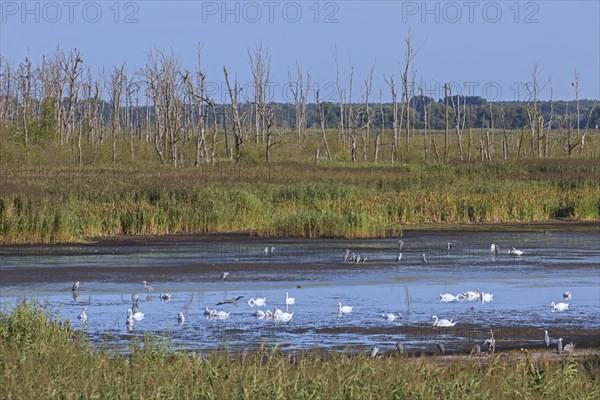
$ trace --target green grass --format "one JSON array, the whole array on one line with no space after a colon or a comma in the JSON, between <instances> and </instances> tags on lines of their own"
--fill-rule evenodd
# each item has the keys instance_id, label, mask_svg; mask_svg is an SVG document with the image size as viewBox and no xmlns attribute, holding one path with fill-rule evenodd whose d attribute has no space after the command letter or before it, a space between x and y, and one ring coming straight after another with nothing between
<instances>
[{"instance_id":1,"label":"green grass","mask_svg":"<svg viewBox=\"0 0 600 400\"><path fill-rule=\"evenodd\" d=\"M221 232L256 232L266 235L305 237L343 237L352 238L379 237L399 232L405 225L545 222L561 219L580 221L600 221L600 163L597 158L599 141L591 135L587 153L568 158L498 160L493 162L438 163L418 159L393 165L368 162L353 163L345 161L346 149L332 145L337 162L315 164L301 151L294 153L293 143L285 143L278 147L276 161L266 164L260 160L260 151L252 143L244 147L249 156L238 163L222 159L215 165L173 167L159 163L146 144L136 143L136 161L127 160L128 142L120 145L121 160L116 167L111 166L109 144L100 147L96 164L72 165L68 147L49 143L32 149L29 158L18 143L6 139L0 147L0 243L55 242L81 241L94 236ZM314 141L303 145L307 150Z\"/></svg>"},{"instance_id":2,"label":"green grass","mask_svg":"<svg viewBox=\"0 0 600 400\"><path fill-rule=\"evenodd\" d=\"M562 358L535 360L531 357L499 357L483 362L475 357L442 363L434 358L408 358L397 356L370 359L365 354L353 355L315 351L296 352L294 358L276 348L265 348L243 355L220 350L207 353L176 351L167 344L148 337L142 343L132 342L128 356L93 348L66 323L61 323L36 304L21 303L9 312L0 315L0 399L60 398L73 399L111 398L118 399L173 399L192 398L205 399L375 399L386 398L409 399L490 399L495 398L560 399L564 398L595 399L600 395L600 359L594 355L582 359Z\"/></svg>"}]
</instances>

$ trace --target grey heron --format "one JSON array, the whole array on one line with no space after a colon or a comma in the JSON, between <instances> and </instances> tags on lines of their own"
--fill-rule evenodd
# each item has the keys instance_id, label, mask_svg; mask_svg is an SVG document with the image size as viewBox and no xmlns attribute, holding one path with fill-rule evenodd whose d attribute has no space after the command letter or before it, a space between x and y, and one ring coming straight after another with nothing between
<instances>
[{"instance_id":1,"label":"grey heron","mask_svg":"<svg viewBox=\"0 0 600 400\"><path fill-rule=\"evenodd\" d=\"M245 296L237 296L230 299L223 300L217 303L216 305L229 304L231 304L237 307L237 303L240 299L244 297Z\"/></svg>"},{"instance_id":2,"label":"grey heron","mask_svg":"<svg viewBox=\"0 0 600 400\"><path fill-rule=\"evenodd\" d=\"M223 272L220 277L219 279L221 280L225 280L229 274L229 272Z\"/></svg>"},{"instance_id":3,"label":"grey heron","mask_svg":"<svg viewBox=\"0 0 600 400\"><path fill-rule=\"evenodd\" d=\"M473 348L471 352L471 354L480 355L481 353L481 348L479 344L476 344Z\"/></svg>"},{"instance_id":4,"label":"grey heron","mask_svg":"<svg viewBox=\"0 0 600 400\"><path fill-rule=\"evenodd\" d=\"M443 344L441 343L436 343L436 345L438 349L442 355L445 355L445 348Z\"/></svg>"},{"instance_id":5,"label":"grey heron","mask_svg":"<svg viewBox=\"0 0 600 400\"><path fill-rule=\"evenodd\" d=\"M399 246L399 250L402 251L404 244L405 243L401 240L398 241Z\"/></svg>"},{"instance_id":6,"label":"grey heron","mask_svg":"<svg viewBox=\"0 0 600 400\"><path fill-rule=\"evenodd\" d=\"M562 343L563 339L561 338L558 339L557 351L558 355L562 355L561 354L563 350L563 346Z\"/></svg>"},{"instance_id":7,"label":"grey heron","mask_svg":"<svg viewBox=\"0 0 600 400\"><path fill-rule=\"evenodd\" d=\"M450 251L452 247L453 246L451 242L448 242L447 245L447 250Z\"/></svg>"},{"instance_id":8,"label":"grey heron","mask_svg":"<svg viewBox=\"0 0 600 400\"><path fill-rule=\"evenodd\" d=\"M399 263L402 259L402 253L399 253L397 257L396 258L396 263Z\"/></svg>"},{"instance_id":9,"label":"grey heron","mask_svg":"<svg viewBox=\"0 0 600 400\"><path fill-rule=\"evenodd\" d=\"M422 253L422 262L425 264L427 264L428 261L427 261L425 253Z\"/></svg>"},{"instance_id":10,"label":"grey heron","mask_svg":"<svg viewBox=\"0 0 600 400\"><path fill-rule=\"evenodd\" d=\"M78 290L80 286L80 282L79 281L75 281L77 282L73 283L72 287L72 291L76 291Z\"/></svg>"},{"instance_id":11,"label":"grey heron","mask_svg":"<svg viewBox=\"0 0 600 400\"><path fill-rule=\"evenodd\" d=\"M375 358L377 355L379 351L379 347L378 346L374 346L372 350L371 351L370 356L371 358Z\"/></svg>"},{"instance_id":12,"label":"grey heron","mask_svg":"<svg viewBox=\"0 0 600 400\"><path fill-rule=\"evenodd\" d=\"M399 340L396 344L396 348L400 355L403 355L404 353L404 351L402 343Z\"/></svg>"},{"instance_id":13,"label":"grey heron","mask_svg":"<svg viewBox=\"0 0 600 400\"><path fill-rule=\"evenodd\" d=\"M185 317L183 313L181 312L179 312L177 317L178 321L179 324L183 324L185 321Z\"/></svg>"},{"instance_id":14,"label":"grey heron","mask_svg":"<svg viewBox=\"0 0 600 400\"><path fill-rule=\"evenodd\" d=\"M351 257L351 253L350 249L346 249L346 252L344 256L344 262L347 262Z\"/></svg>"},{"instance_id":15,"label":"grey heron","mask_svg":"<svg viewBox=\"0 0 600 400\"><path fill-rule=\"evenodd\" d=\"M550 338L547 330L545 330L544 333L544 341L547 348L549 347L550 343Z\"/></svg>"},{"instance_id":16,"label":"grey heron","mask_svg":"<svg viewBox=\"0 0 600 400\"><path fill-rule=\"evenodd\" d=\"M144 283L144 288L149 292L153 291L155 289L152 286L147 283L147 281L142 281L143 285Z\"/></svg>"}]
</instances>

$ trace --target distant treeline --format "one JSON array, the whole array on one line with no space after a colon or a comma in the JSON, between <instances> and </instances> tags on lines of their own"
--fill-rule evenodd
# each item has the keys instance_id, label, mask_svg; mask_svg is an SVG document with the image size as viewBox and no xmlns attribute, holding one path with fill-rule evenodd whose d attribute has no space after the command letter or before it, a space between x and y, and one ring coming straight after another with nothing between
<instances>
[{"instance_id":1,"label":"distant treeline","mask_svg":"<svg viewBox=\"0 0 600 400\"><path fill-rule=\"evenodd\" d=\"M271 150L279 138L286 136L299 144L311 140L322 144L323 154L332 162L331 140L351 154L352 161L378 161L381 148L390 145L388 153L391 162L409 152L420 139L425 158L434 153L438 162L451 160L451 146L456 146L458 160L470 159L471 145L480 147L481 158L492 159L495 133L505 160L511 152L520 154L526 140L532 157L548 157L559 149L566 156L576 149L583 150L588 129L596 129L600 123L600 111L595 100L579 99L579 76L575 75L575 99L571 101L539 101L542 86L537 80L537 65L532 71L532 82L527 86L528 100L520 102L488 102L482 97L454 95L451 84L445 84L441 101L425 96L417 86L413 66L413 50L409 36L407 43L406 63L396 83L394 76L384 77L392 102L383 104L376 100L382 96L373 94L373 72L363 81L357 82L353 70L349 77L340 78L338 65L336 84L338 103L320 102L319 91L313 92L309 74L299 66L288 78L288 86L293 99L292 103L276 103L269 92L271 58L268 50L261 45L248 52L253 81L251 98L242 96L241 84L223 68L229 102L222 104L209 96L207 76L200 65L193 72L183 68L175 54L158 49L149 50L147 65L129 73L124 63L108 71L96 72L75 48L67 53L60 49L45 57L41 65L34 65L28 57L16 66L12 62L0 57L0 125L12 140L22 143L29 153L30 146L50 142L70 147L83 166L83 144L93 149L94 161L99 146L112 145L113 164L117 163L117 147L127 141L134 159L134 141L145 142L161 161L177 166L185 149L195 150L195 163L214 163L219 156L240 160L241 150L246 143L253 142L263 148L266 162L270 162ZM484 131L481 137L472 138L471 129ZM509 130L520 130L518 138L511 139ZM443 140L437 139L432 131L445 132ZM219 143L224 143L225 154L219 154Z\"/></svg>"}]
</instances>

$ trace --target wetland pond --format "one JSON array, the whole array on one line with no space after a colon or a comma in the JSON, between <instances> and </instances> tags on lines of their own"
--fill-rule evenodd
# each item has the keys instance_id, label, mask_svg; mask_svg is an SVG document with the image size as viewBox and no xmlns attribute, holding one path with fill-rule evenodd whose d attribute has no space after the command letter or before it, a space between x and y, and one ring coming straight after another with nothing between
<instances>
[{"instance_id":1,"label":"wetland pond","mask_svg":"<svg viewBox=\"0 0 600 400\"><path fill-rule=\"evenodd\" d=\"M377 345L384 352L393 350L396 342L401 340L406 351L427 353L434 351L436 342L443 342L448 352L468 352L475 343L482 345L493 327L497 348L542 347L545 328L555 342L559 336L580 346L600 348L600 233L598 225L560 224L519 227L455 228L404 231L401 238L358 240L261 238L239 235L192 235L103 239L87 244L0 247L0 301L4 313L24 298L37 301L87 335L92 344L127 353L131 341L148 336L165 338L176 348L196 350L257 348L265 343L287 349L342 349L349 346L361 349ZM291 322L255 317L256 310L285 309L285 292L297 300L287 310L294 313ZM489 302L463 300L446 303L440 302L440 294L458 294L476 289L494 296ZM126 319L133 291L139 293L138 307L145 317L128 328ZM230 312L228 320L206 318L205 307ZM453 328L432 327L433 315L457 322ZM367 259L363 262L343 261L347 249ZM550 302L569 302L569 311L552 312ZM251 307L246 301L266 296L266 307ZM338 303L354 307L352 312L339 317ZM382 313L400 313L403 317L394 321L383 320ZM242 295L237 305L215 303ZM85 306L88 310L85 324L76 318ZM506 253L513 247L523 250L524 255L516 256ZM149 294L143 286L144 279L155 288ZM186 322L178 324L177 313L184 312ZM399 239L403 241L402 258L398 263ZM493 242L500 247L499 255L489 250ZM171 294L171 301L161 301L162 292ZM80 280L80 289L73 293L71 285ZM570 302L562 298L566 291L573 293ZM224 271L230 274L223 280L218 279Z\"/></svg>"}]
</instances>

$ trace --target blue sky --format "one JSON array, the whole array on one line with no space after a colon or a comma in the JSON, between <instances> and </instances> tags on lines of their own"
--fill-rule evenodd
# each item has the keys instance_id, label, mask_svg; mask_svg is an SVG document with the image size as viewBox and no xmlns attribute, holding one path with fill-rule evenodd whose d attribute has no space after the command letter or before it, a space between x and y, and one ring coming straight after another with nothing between
<instances>
[{"instance_id":1,"label":"blue sky","mask_svg":"<svg viewBox=\"0 0 600 400\"><path fill-rule=\"evenodd\" d=\"M541 83L550 80L554 98L574 99L574 71L580 72L581 98L600 98L600 1L323 1L120 1L49 1L11 1L1 0L0 51L2 56L17 63L28 55L38 62L58 46L66 50L76 47L81 51L86 65L108 69L125 61L130 70L144 66L149 48L174 49L184 67L191 69L196 67L198 42L203 44L203 67L208 74L208 80L219 85L223 82L223 64L244 83L250 80L247 51L261 42L270 49L272 61L272 75L277 100L284 100L288 69L295 70L296 61L305 69L310 69L312 80L320 88L322 97L336 101L331 82L335 81L335 48L339 50L341 75L347 87L350 64L355 66L354 84L355 102L359 99L371 67L375 63L372 99L378 101L380 88L386 101L390 98L383 76L393 75L399 82L399 64L405 60L405 40L410 30L417 53L414 62L417 78L431 95L439 98L444 82L456 82L464 93L482 96L489 100L527 100L527 94L522 85L530 81L533 64L539 65ZM550 98L550 85L546 85L541 97Z\"/></svg>"}]
</instances>

